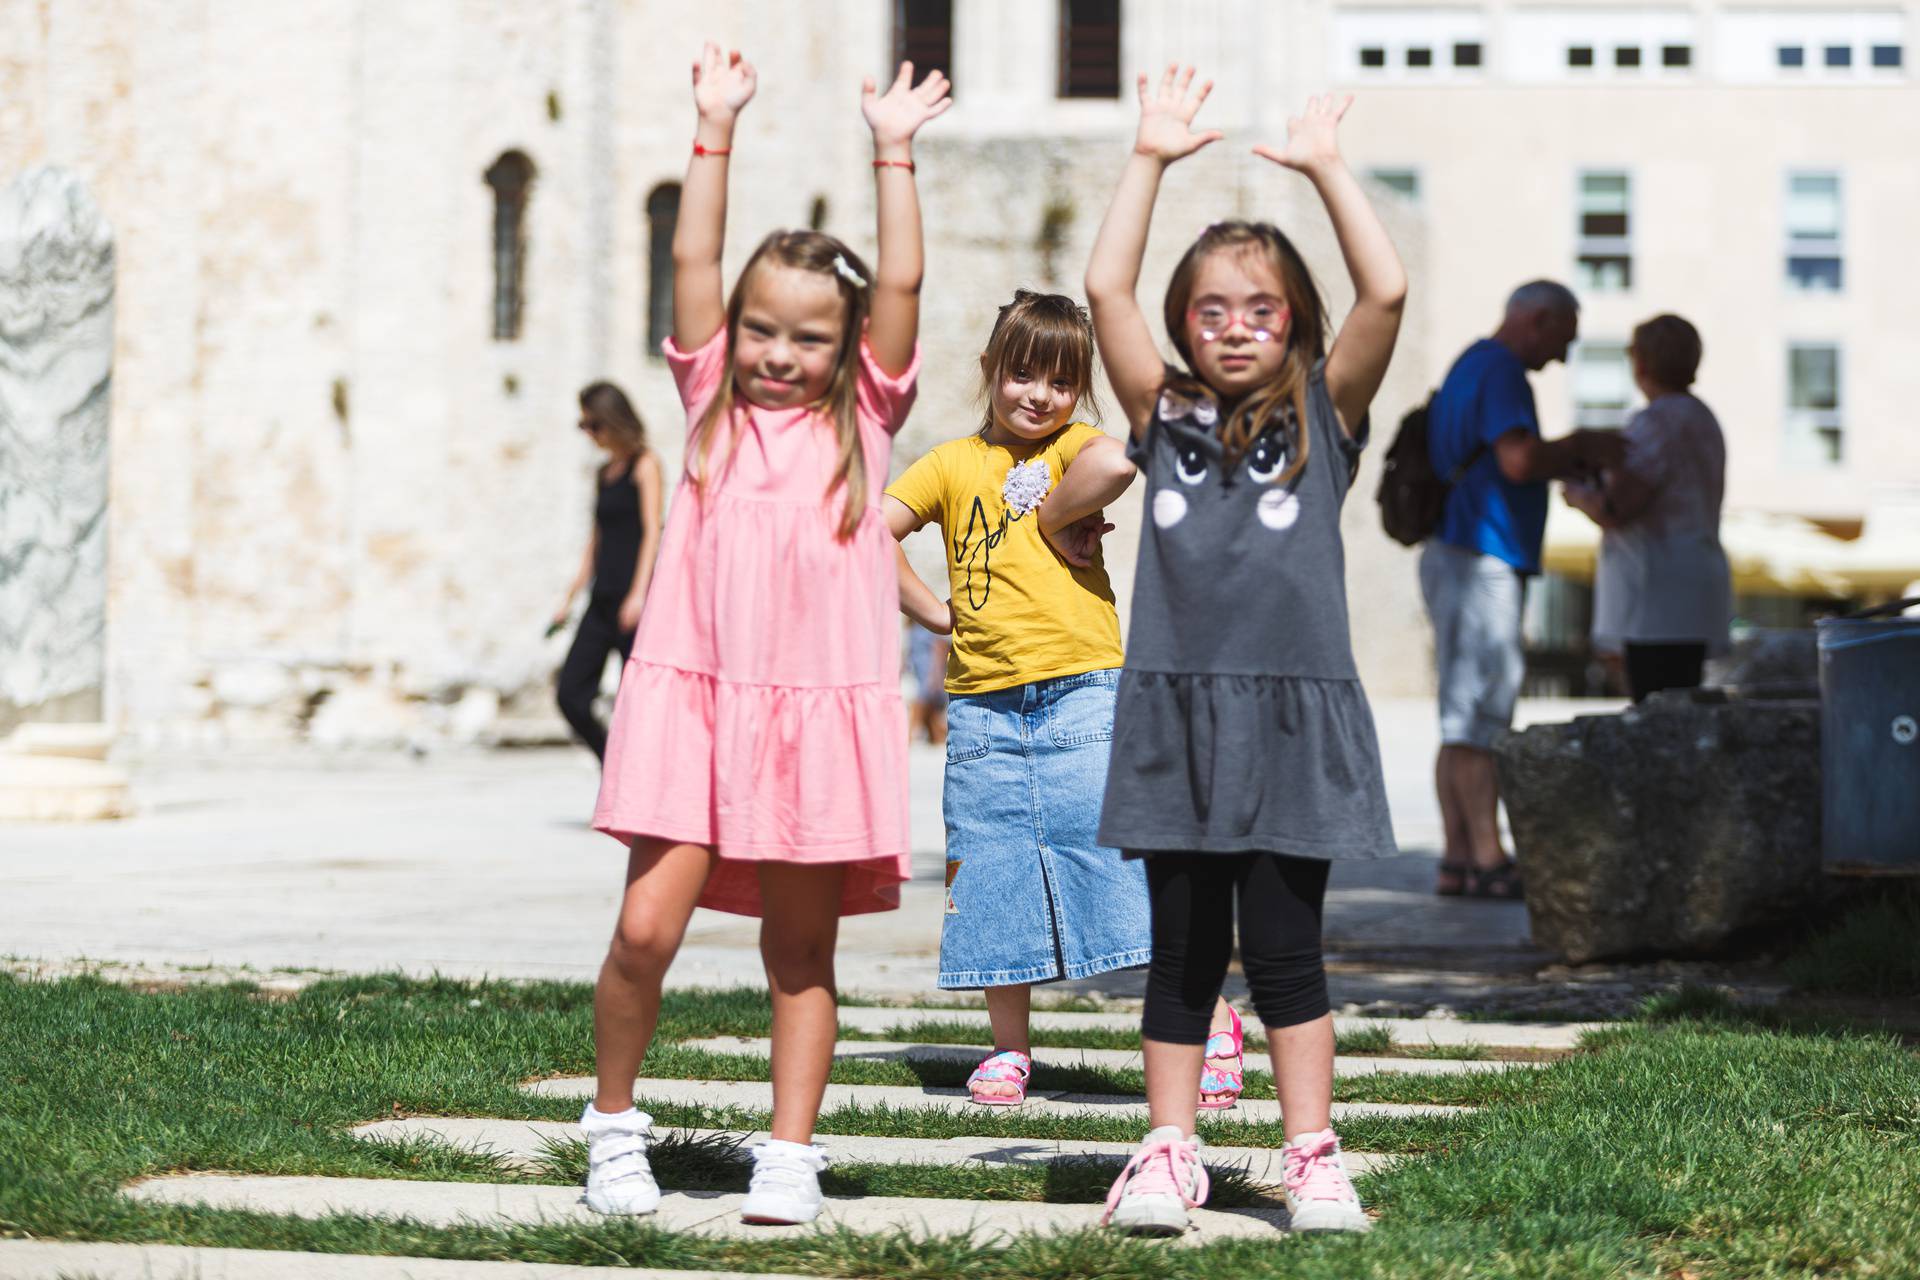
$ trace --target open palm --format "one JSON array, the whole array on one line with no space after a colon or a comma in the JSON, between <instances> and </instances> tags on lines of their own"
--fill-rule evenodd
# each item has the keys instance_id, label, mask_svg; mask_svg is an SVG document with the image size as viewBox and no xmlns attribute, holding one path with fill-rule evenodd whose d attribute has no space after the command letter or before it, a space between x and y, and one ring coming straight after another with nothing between
<instances>
[{"instance_id":1,"label":"open palm","mask_svg":"<svg viewBox=\"0 0 1920 1280\"><path fill-rule=\"evenodd\" d=\"M1196 69L1169 63L1156 90L1149 91L1147 74L1141 73L1137 79L1137 91L1142 112L1134 146L1136 151L1169 162L1180 159L1221 138L1219 131L1193 132L1190 124L1212 89L1212 81L1204 81L1197 90L1191 90Z\"/></svg>"},{"instance_id":2,"label":"open palm","mask_svg":"<svg viewBox=\"0 0 1920 1280\"><path fill-rule=\"evenodd\" d=\"M1254 153L1284 166L1305 173L1341 159L1336 130L1353 101L1351 96L1322 95L1310 98L1303 113L1287 121L1288 140L1284 148L1257 146L1253 148Z\"/></svg>"},{"instance_id":3,"label":"open palm","mask_svg":"<svg viewBox=\"0 0 1920 1280\"><path fill-rule=\"evenodd\" d=\"M895 79L884 94L877 93L874 80L870 77L863 82L862 111L877 143L898 143L910 140L921 126L951 108L950 82L940 69L932 70L917 87L912 84L913 66L912 62L902 62Z\"/></svg>"},{"instance_id":4,"label":"open palm","mask_svg":"<svg viewBox=\"0 0 1920 1280\"><path fill-rule=\"evenodd\" d=\"M743 106L753 97L757 87L757 71L737 50L724 51L715 43L704 44L700 59L693 64L693 82L696 107L701 118L718 122L731 122Z\"/></svg>"}]
</instances>

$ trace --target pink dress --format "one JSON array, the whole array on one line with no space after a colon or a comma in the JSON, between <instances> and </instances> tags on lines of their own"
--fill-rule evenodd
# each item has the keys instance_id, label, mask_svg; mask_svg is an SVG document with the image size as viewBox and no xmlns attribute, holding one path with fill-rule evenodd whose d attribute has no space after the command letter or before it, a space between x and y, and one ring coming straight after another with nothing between
<instances>
[{"instance_id":1,"label":"pink dress","mask_svg":"<svg viewBox=\"0 0 1920 1280\"><path fill-rule=\"evenodd\" d=\"M858 425L867 467L867 512L851 538L838 537L845 495L826 493L837 459L832 422L813 409L769 410L740 401L731 430L721 425L705 490L684 477L671 508L642 618L618 693L593 826L624 841L641 835L712 846L720 858L699 905L737 914L763 915L756 861L846 865L842 915L897 909L900 883L910 877L905 720L900 696L895 546L880 509L893 438L914 400L919 356L899 378L883 373L864 344L858 355ZM732 368L724 329L692 354L664 345L690 424L696 423Z\"/></svg>"}]
</instances>

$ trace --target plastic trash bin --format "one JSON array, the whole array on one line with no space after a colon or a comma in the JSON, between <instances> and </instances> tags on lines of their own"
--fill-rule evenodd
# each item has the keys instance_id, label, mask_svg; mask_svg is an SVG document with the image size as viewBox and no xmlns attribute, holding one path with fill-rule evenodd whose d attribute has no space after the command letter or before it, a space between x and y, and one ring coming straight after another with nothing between
<instances>
[{"instance_id":1,"label":"plastic trash bin","mask_svg":"<svg viewBox=\"0 0 1920 1280\"><path fill-rule=\"evenodd\" d=\"M1917 597L1817 623L1819 676L1822 703L1823 857L1828 871L1845 874L1920 874L1920 617L1899 616L1920 601Z\"/></svg>"}]
</instances>

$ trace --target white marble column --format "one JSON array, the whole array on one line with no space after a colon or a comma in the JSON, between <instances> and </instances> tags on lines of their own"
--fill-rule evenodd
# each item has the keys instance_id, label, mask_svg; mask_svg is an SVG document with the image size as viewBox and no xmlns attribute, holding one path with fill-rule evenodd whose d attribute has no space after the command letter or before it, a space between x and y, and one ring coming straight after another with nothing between
<instances>
[{"instance_id":1,"label":"white marble column","mask_svg":"<svg viewBox=\"0 0 1920 1280\"><path fill-rule=\"evenodd\" d=\"M77 177L56 168L29 169L0 190L0 735L25 721L92 721L100 719L105 628L109 382L113 350L114 259L111 230Z\"/></svg>"},{"instance_id":2,"label":"white marble column","mask_svg":"<svg viewBox=\"0 0 1920 1280\"><path fill-rule=\"evenodd\" d=\"M78 178L57 168L35 168L0 189L0 819L90 819L118 817L130 809L125 775L103 761L113 737L100 721L105 650L109 387L113 352L114 261L112 232Z\"/></svg>"}]
</instances>

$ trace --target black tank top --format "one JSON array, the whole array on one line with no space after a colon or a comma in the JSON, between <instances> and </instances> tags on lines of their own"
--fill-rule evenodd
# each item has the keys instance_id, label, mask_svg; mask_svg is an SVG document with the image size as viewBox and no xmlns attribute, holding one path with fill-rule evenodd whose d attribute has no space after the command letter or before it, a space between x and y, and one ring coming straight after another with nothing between
<instances>
[{"instance_id":1,"label":"black tank top","mask_svg":"<svg viewBox=\"0 0 1920 1280\"><path fill-rule=\"evenodd\" d=\"M633 472L639 461L637 456L627 467L615 473L610 469L603 470L598 489L595 511L595 524L598 536L591 595L597 599L617 601L624 598L632 586L641 537L639 500Z\"/></svg>"}]
</instances>

